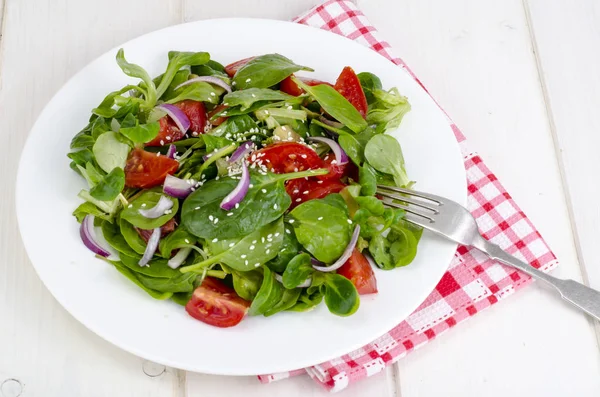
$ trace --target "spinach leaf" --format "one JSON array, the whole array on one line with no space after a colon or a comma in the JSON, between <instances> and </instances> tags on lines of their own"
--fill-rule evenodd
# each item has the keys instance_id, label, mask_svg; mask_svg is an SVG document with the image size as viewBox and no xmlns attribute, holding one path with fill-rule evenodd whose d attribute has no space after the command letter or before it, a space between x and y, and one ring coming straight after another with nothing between
<instances>
[{"instance_id":1,"label":"spinach leaf","mask_svg":"<svg viewBox=\"0 0 600 397\"><path fill-rule=\"evenodd\" d=\"M284 290L283 286L275 279L274 274L266 266L264 269L264 275L262 284L251 305L248 312L249 315L261 315L276 306L283 296Z\"/></svg>"},{"instance_id":2,"label":"spinach leaf","mask_svg":"<svg viewBox=\"0 0 600 397\"><path fill-rule=\"evenodd\" d=\"M171 83L177 72L183 67L188 65L193 66L204 64L210 60L210 55L206 52L185 52L169 51L169 61L166 72L164 74L156 90L157 92L157 98L161 98Z\"/></svg>"},{"instance_id":3,"label":"spinach leaf","mask_svg":"<svg viewBox=\"0 0 600 397\"><path fill-rule=\"evenodd\" d=\"M71 149L81 149L90 148L95 144L95 139L87 132L82 131L75 135L71 141L70 146Z\"/></svg>"},{"instance_id":4,"label":"spinach leaf","mask_svg":"<svg viewBox=\"0 0 600 397\"><path fill-rule=\"evenodd\" d=\"M364 154L365 148L369 140L375 135L375 131L370 128L367 128L360 133L353 135L345 133L340 134L338 141L340 145L348 155L355 164L360 166L364 161Z\"/></svg>"},{"instance_id":5,"label":"spinach leaf","mask_svg":"<svg viewBox=\"0 0 600 397\"><path fill-rule=\"evenodd\" d=\"M349 214L349 210L347 205L343 197L338 193L332 193L330 194L329 194L325 197L321 199L323 202L332 206L336 207L344 212L344 213L348 218Z\"/></svg>"},{"instance_id":6,"label":"spinach leaf","mask_svg":"<svg viewBox=\"0 0 600 397\"><path fill-rule=\"evenodd\" d=\"M158 202L163 194L160 192L152 190L147 190L130 203L121 213L121 218L127 221L138 228L150 230L162 226L175 216L179 207L179 203L177 199L164 195L165 197L173 202L173 207L169 210L170 212L153 219L145 217L139 213L139 209L149 209L154 207Z\"/></svg>"},{"instance_id":7,"label":"spinach leaf","mask_svg":"<svg viewBox=\"0 0 600 397\"><path fill-rule=\"evenodd\" d=\"M219 239L207 240L204 246L211 256L208 259L190 266L180 268L180 272L200 271L209 266L216 263L222 263L238 271L248 271L256 268L274 258L281 247L283 240L284 228L282 218L271 223L261 227L240 239Z\"/></svg>"},{"instance_id":8,"label":"spinach leaf","mask_svg":"<svg viewBox=\"0 0 600 397\"><path fill-rule=\"evenodd\" d=\"M243 299L248 301L252 301L257 294L262 284L263 280L263 275L261 271L257 270L253 270L245 272L232 271L233 285L234 289L239 296Z\"/></svg>"},{"instance_id":9,"label":"spinach leaf","mask_svg":"<svg viewBox=\"0 0 600 397\"><path fill-rule=\"evenodd\" d=\"M365 197L364 196L360 196L355 198L355 200L358 204L361 209L365 209L375 216L379 216L383 215L385 209L382 201L377 198L373 196L369 196Z\"/></svg>"},{"instance_id":10,"label":"spinach leaf","mask_svg":"<svg viewBox=\"0 0 600 397\"><path fill-rule=\"evenodd\" d=\"M192 245L196 243L196 238L190 233L182 226L180 226L172 232L160 240L159 246L159 250L162 257L167 259L171 258L173 250L180 248L185 245Z\"/></svg>"},{"instance_id":11,"label":"spinach leaf","mask_svg":"<svg viewBox=\"0 0 600 397\"><path fill-rule=\"evenodd\" d=\"M129 268L136 273L142 274L150 277L161 278L172 278L181 274L178 270L170 268L167 264L167 259L155 258L150 261L147 266L139 266L139 257L131 257L124 254L120 253L119 257L123 265Z\"/></svg>"},{"instance_id":12,"label":"spinach leaf","mask_svg":"<svg viewBox=\"0 0 600 397\"><path fill-rule=\"evenodd\" d=\"M114 109L115 101L117 97L131 90L135 90L141 92L142 94L146 94L146 90L134 85L128 85L117 91L112 92L105 97L98 107L92 109L92 113L101 117L107 118L111 118L115 116L118 110L119 109Z\"/></svg>"},{"instance_id":13,"label":"spinach leaf","mask_svg":"<svg viewBox=\"0 0 600 397\"><path fill-rule=\"evenodd\" d=\"M206 153L209 154L219 149L232 144L233 141L223 137L206 134L203 137L205 143L206 149Z\"/></svg>"},{"instance_id":14,"label":"spinach leaf","mask_svg":"<svg viewBox=\"0 0 600 397\"><path fill-rule=\"evenodd\" d=\"M381 89L382 85L381 81L378 76L368 72L362 72L357 75L364 93L365 93L366 98L369 105L375 101L375 97L372 92L377 89Z\"/></svg>"},{"instance_id":15,"label":"spinach leaf","mask_svg":"<svg viewBox=\"0 0 600 397\"><path fill-rule=\"evenodd\" d=\"M137 272L136 276L141 283L146 287L157 291L177 293L186 292L192 292L194 289L194 282L198 276L192 273L184 274L180 273L171 278L151 277Z\"/></svg>"},{"instance_id":16,"label":"spinach leaf","mask_svg":"<svg viewBox=\"0 0 600 397\"><path fill-rule=\"evenodd\" d=\"M359 168L359 181L361 188L361 194L364 196L372 196L376 193L377 185L377 180L375 171L369 164L365 164Z\"/></svg>"},{"instance_id":17,"label":"spinach leaf","mask_svg":"<svg viewBox=\"0 0 600 397\"><path fill-rule=\"evenodd\" d=\"M121 233L124 239L131 248L140 255L144 254L147 244L138 233L132 224L121 218L119 222L120 228ZM124 251L118 250L122 253Z\"/></svg>"},{"instance_id":18,"label":"spinach leaf","mask_svg":"<svg viewBox=\"0 0 600 397\"><path fill-rule=\"evenodd\" d=\"M81 223L85 217L85 216L89 214L101 219L108 221L112 221L112 216L99 209L96 205L86 201L78 206L71 215L75 216L78 222Z\"/></svg>"},{"instance_id":19,"label":"spinach leaf","mask_svg":"<svg viewBox=\"0 0 600 397\"><path fill-rule=\"evenodd\" d=\"M101 227L102 233L109 245L119 252L124 254L130 257L139 258L138 253L132 249L126 241L121 233L118 221L113 223L107 221L103 221Z\"/></svg>"},{"instance_id":20,"label":"spinach leaf","mask_svg":"<svg viewBox=\"0 0 600 397\"><path fill-rule=\"evenodd\" d=\"M92 204L104 212L105 212L109 219L114 215L116 211L119 207L119 201L120 200L116 199L111 202L98 200L91 196L87 190L84 189L79 192L77 196L82 199Z\"/></svg>"},{"instance_id":21,"label":"spinach leaf","mask_svg":"<svg viewBox=\"0 0 600 397\"><path fill-rule=\"evenodd\" d=\"M228 118L225 123L222 124L218 127L210 132L210 135L230 137L235 138L239 134L243 134L248 132L254 129L258 130L258 126L256 122L253 118L246 114L242 115L234 116Z\"/></svg>"},{"instance_id":22,"label":"spinach leaf","mask_svg":"<svg viewBox=\"0 0 600 397\"><path fill-rule=\"evenodd\" d=\"M379 134L370 139L365 148L365 158L373 168L381 172L392 175L397 186L406 186L410 181L406 173L402 151L400 145L396 139L388 135L383 134Z\"/></svg>"},{"instance_id":23,"label":"spinach leaf","mask_svg":"<svg viewBox=\"0 0 600 397\"><path fill-rule=\"evenodd\" d=\"M156 101L159 96L157 96L156 88L151 78L147 72L141 67L135 64L130 63L125 60L123 48L120 48L116 56L116 60L118 65L126 75L136 78L140 78L146 86L145 91L146 108L150 109L155 105Z\"/></svg>"},{"instance_id":24,"label":"spinach leaf","mask_svg":"<svg viewBox=\"0 0 600 397\"><path fill-rule=\"evenodd\" d=\"M194 66L191 67L191 71L194 75L201 76L213 76L221 78L228 83L230 83L229 77L225 71L224 67L219 63L213 60L209 60L206 64L202 65Z\"/></svg>"},{"instance_id":25,"label":"spinach leaf","mask_svg":"<svg viewBox=\"0 0 600 397\"><path fill-rule=\"evenodd\" d=\"M297 65L291 60L279 54L269 54L256 57L249 62L237 71L233 79L233 82L238 90L242 90L254 87L259 88L267 88L273 86L299 70L312 71L314 70L305 66Z\"/></svg>"},{"instance_id":26,"label":"spinach leaf","mask_svg":"<svg viewBox=\"0 0 600 397\"><path fill-rule=\"evenodd\" d=\"M317 289L309 291L311 289L295 289L301 291L296 304L287 310L298 312L303 312L311 310L319 304L320 304L323 299L324 293L320 288L315 288Z\"/></svg>"},{"instance_id":27,"label":"spinach leaf","mask_svg":"<svg viewBox=\"0 0 600 397\"><path fill-rule=\"evenodd\" d=\"M299 79L293 78L294 82L297 84L315 99L327 113L356 133L363 131L367 127L367 123L353 105L344 97L332 87L326 84L322 84L315 86L309 86Z\"/></svg>"},{"instance_id":28,"label":"spinach leaf","mask_svg":"<svg viewBox=\"0 0 600 397\"><path fill-rule=\"evenodd\" d=\"M324 286L325 292L324 294L325 302L330 312L339 316L348 316L356 312L359 306L360 302L357 290L350 280L340 274L330 273L326 277Z\"/></svg>"},{"instance_id":29,"label":"spinach leaf","mask_svg":"<svg viewBox=\"0 0 600 397\"><path fill-rule=\"evenodd\" d=\"M161 97L161 100L166 101L176 97L175 88L186 81L187 81L190 75L190 71L186 69L182 69L177 72L173 78L173 79L168 87ZM156 83L156 84L160 84L160 80ZM161 78L162 80L162 75Z\"/></svg>"},{"instance_id":30,"label":"spinach leaf","mask_svg":"<svg viewBox=\"0 0 600 397\"><path fill-rule=\"evenodd\" d=\"M418 240L410 230L398 227L392 228L387 236L379 234L370 239L368 250L379 267L386 270L408 265L413 261L417 253Z\"/></svg>"},{"instance_id":31,"label":"spinach leaf","mask_svg":"<svg viewBox=\"0 0 600 397\"><path fill-rule=\"evenodd\" d=\"M120 262L117 262L109 261L118 271L135 284L146 292L152 297L156 299L161 300L169 299L174 293L168 292L162 292L156 291L147 287L142 283L138 279L135 273L125 266Z\"/></svg>"},{"instance_id":32,"label":"spinach leaf","mask_svg":"<svg viewBox=\"0 0 600 397\"><path fill-rule=\"evenodd\" d=\"M116 134L112 131L107 131L97 138L93 146L92 151L98 164L105 172L109 173L115 168L124 168L130 148L127 144L125 144L118 140Z\"/></svg>"},{"instance_id":33,"label":"spinach leaf","mask_svg":"<svg viewBox=\"0 0 600 397\"><path fill-rule=\"evenodd\" d=\"M129 139L135 143L146 143L152 141L158 135L160 128L159 122L154 122L146 124L140 124L137 119L135 125L131 127L123 127L123 123L119 131L119 132Z\"/></svg>"},{"instance_id":34,"label":"spinach leaf","mask_svg":"<svg viewBox=\"0 0 600 397\"><path fill-rule=\"evenodd\" d=\"M91 188L90 193L91 196L99 200L106 201L114 200L122 191L125 185L125 175L123 169L116 167L110 173L103 177L95 186Z\"/></svg>"},{"instance_id":35,"label":"spinach leaf","mask_svg":"<svg viewBox=\"0 0 600 397\"><path fill-rule=\"evenodd\" d=\"M265 317L271 316L279 312L292 308L297 302L302 292L302 289L285 289L281 298L278 303L273 306L269 309L264 312Z\"/></svg>"},{"instance_id":36,"label":"spinach leaf","mask_svg":"<svg viewBox=\"0 0 600 397\"><path fill-rule=\"evenodd\" d=\"M264 88L250 88L239 91L235 91L226 95L222 101L232 107L239 106L242 111L247 109L258 101L282 101L295 99L296 98L280 91Z\"/></svg>"},{"instance_id":37,"label":"spinach leaf","mask_svg":"<svg viewBox=\"0 0 600 397\"><path fill-rule=\"evenodd\" d=\"M374 98L374 102L370 104L367 116L367 122L370 124L378 124L378 130L383 131L398 127L403 117L411 108L411 107L406 97L400 95L397 88L393 88L388 92L380 89L376 89L372 91Z\"/></svg>"},{"instance_id":38,"label":"spinach leaf","mask_svg":"<svg viewBox=\"0 0 600 397\"><path fill-rule=\"evenodd\" d=\"M211 84L204 82L195 82L178 89L173 93L177 95L164 102L172 104L185 100L190 100L206 102L215 104L219 103L220 96L224 91L222 88L213 86Z\"/></svg>"},{"instance_id":39,"label":"spinach leaf","mask_svg":"<svg viewBox=\"0 0 600 397\"><path fill-rule=\"evenodd\" d=\"M69 153L67 155L72 161L70 167L77 172L81 174L80 170L76 166L78 165L84 168L88 162L91 163L94 161L93 154L89 149L86 148L81 150Z\"/></svg>"},{"instance_id":40,"label":"spinach leaf","mask_svg":"<svg viewBox=\"0 0 600 397\"><path fill-rule=\"evenodd\" d=\"M281 217L291 204L291 200L284 187L285 180L315 175L324 172L316 170L310 170L291 174L280 174L268 173L264 175L251 171L251 185L244 199L239 203L239 207L231 211L226 211L220 208L220 204L225 196L229 194L238 184L238 179L224 178L217 180L210 180L190 195L184 202L181 215L182 223L190 232L198 237L211 240L215 238L222 239L241 237Z\"/></svg>"},{"instance_id":41,"label":"spinach leaf","mask_svg":"<svg viewBox=\"0 0 600 397\"><path fill-rule=\"evenodd\" d=\"M193 292L184 292L180 293L173 293L171 299L172 301L181 306L186 306L193 294Z\"/></svg>"},{"instance_id":42,"label":"spinach leaf","mask_svg":"<svg viewBox=\"0 0 600 397\"><path fill-rule=\"evenodd\" d=\"M341 256L350 239L350 227L346 213L342 210L320 199L308 201L299 205L289 214L296 220L293 224L298 240L310 253L319 260L328 263L332 263Z\"/></svg>"},{"instance_id":43,"label":"spinach leaf","mask_svg":"<svg viewBox=\"0 0 600 397\"><path fill-rule=\"evenodd\" d=\"M312 268L310 254L302 253L295 256L288 264L282 276L282 280L283 286L287 289L294 289L304 282L314 273L314 269Z\"/></svg>"},{"instance_id":44,"label":"spinach leaf","mask_svg":"<svg viewBox=\"0 0 600 397\"><path fill-rule=\"evenodd\" d=\"M277 253L277 256L270 261L266 264L270 269L278 273L282 273L292 258L297 255L301 247L295 235L294 229L290 227L285 228L290 232L288 234L287 230L284 234L283 241L281 248Z\"/></svg>"}]
</instances>

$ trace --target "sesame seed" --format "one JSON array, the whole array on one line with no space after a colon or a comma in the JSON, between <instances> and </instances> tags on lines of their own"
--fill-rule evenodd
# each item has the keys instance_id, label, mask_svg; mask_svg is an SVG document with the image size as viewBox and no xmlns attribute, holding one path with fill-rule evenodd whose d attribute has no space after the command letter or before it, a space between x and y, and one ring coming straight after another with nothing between
<instances>
[{"instance_id":1,"label":"sesame seed","mask_svg":"<svg viewBox=\"0 0 600 397\"><path fill-rule=\"evenodd\" d=\"M295 194L299 193L299 190L294 190L293 193Z\"/></svg>"},{"instance_id":2,"label":"sesame seed","mask_svg":"<svg viewBox=\"0 0 600 397\"><path fill-rule=\"evenodd\" d=\"M198 207L195 207L195 210L199 210L200 209L199 205Z\"/></svg>"},{"instance_id":3,"label":"sesame seed","mask_svg":"<svg viewBox=\"0 0 600 397\"><path fill-rule=\"evenodd\" d=\"M292 110L294 108L292 106L288 106L287 108L288 110Z\"/></svg>"},{"instance_id":4,"label":"sesame seed","mask_svg":"<svg viewBox=\"0 0 600 397\"><path fill-rule=\"evenodd\" d=\"M215 218L214 223L215 224L217 224L219 220L219 218Z\"/></svg>"},{"instance_id":5,"label":"sesame seed","mask_svg":"<svg viewBox=\"0 0 600 397\"><path fill-rule=\"evenodd\" d=\"M323 218L322 216L317 218L319 221L324 219Z\"/></svg>"},{"instance_id":6,"label":"sesame seed","mask_svg":"<svg viewBox=\"0 0 600 397\"><path fill-rule=\"evenodd\" d=\"M162 140L160 140L160 144L163 145L164 145L164 141Z\"/></svg>"},{"instance_id":7,"label":"sesame seed","mask_svg":"<svg viewBox=\"0 0 600 397\"><path fill-rule=\"evenodd\" d=\"M233 83L232 81L232 86L235 86L236 84L235 80Z\"/></svg>"},{"instance_id":8,"label":"sesame seed","mask_svg":"<svg viewBox=\"0 0 600 397\"><path fill-rule=\"evenodd\" d=\"M289 234L291 233L289 229L286 228L285 231L288 235Z\"/></svg>"},{"instance_id":9,"label":"sesame seed","mask_svg":"<svg viewBox=\"0 0 600 397\"><path fill-rule=\"evenodd\" d=\"M199 135L198 132L194 131L193 133L192 131L192 136L196 137L197 136Z\"/></svg>"},{"instance_id":10,"label":"sesame seed","mask_svg":"<svg viewBox=\"0 0 600 397\"><path fill-rule=\"evenodd\" d=\"M248 256L244 254L243 254L239 257L241 257L241 259L244 259Z\"/></svg>"},{"instance_id":11,"label":"sesame seed","mask_svg":"<svg viewBox=\"0 0 600 397\"><path fill-rule=\"evenodd\" d=\"M254 99L256 96L255 94L251 94L251 95Z\"/></svg>"},{"instance_id":12,"label":"sesame seed","mask_svg":"<svg viewBox=\"0 0 600 397\"><path fill-rule=\"evenodd\" d=\"M189 239L185 239L184 241L188 244L190 243Z\"/></svg>"},{"instance_id":13,"label":"sesame seed","mask_svg":"<svg viewBox=\"0 0 600 397\"><path fill-rule=\"evenodd\" d=\"M210 217L208 217L210 221L213 221L214 219L215 218L211 215L208 216Z\"/></svg>"},{"instance_id":14,"label":"sesame seed","mask_svg":"<svg viewBox=\"0 0 600 397\"><path fill-rule=\"evenodd\" d=\"M252 244L256 244L257 242L257 240L254 240L253 239Z\"/></svg>"},{"instance_id":15,"label":"sesame seed","mask_svg":"<svg viewBox=\"0 0 600 397\"><path fill-rule=\"evenodd\" d=\"M301 198L298 198L294 201L299 202L303 201L302 200Z\"/></svg>"},{"instance_id":16,"label":"sesame seed","mask_svg":"<svg viewBox=\"0 0 600 397\"><path fill-rule=\"evenodd\" d=\"M227 106L230 104L228 103L223 103L223 105Z\"/></svg>"},{"instance_id":17,"label":"sesame seed","mask_svg":"<svg viewBox=\"0 0 600 397\"><path fill-rule=\"evenodd\" d=\"M263 189L260 190L264 193L267 193L267 190L263 188Z\"/></svg>"},{"instance_id":18,"label":"sesame seed","mask_svg":"<svg viewBox=\"0 0 600 397\"><path fill-rule=\"evenodd\" d=\"M235 244L236 243L231 243L230 242L229 247L233 247Z\"/></svg>"},{"instance_id":19,"label":"sesame seed","mask_svg":"<svg viewBox=\"0 0 600 397\"><path fill-rule=\"evenodd\" d=\"M275 203L273 207L276 211L278 209L278 205L276 204Z\"/></svg>"},{"instance_id":20,"label":"sesame seed","mask_svg":"<svg viewBox=\"0 0 600 397\"><path fill-rule=\"evenodd\" d=\"M261 242L264 243L265 242L265 238L263 237L261 237Z\"/></svg>"},{"instance_id":21,"label":"sesame seed","mask_svg":"<svg viewBox=\"0 0 600 397\"><path fill-rule=\"evenodd\" d=\"M324 181L320 180L316 182L319 184L322 184L323 182Z\"/></svg>"},{"instance_id":22,"label":"sesame seed","mask_svg":"<svg viewBox=\"0 0 600 397\"><path fill-rule=\"evenodd\" d=\"M252 244L249 248L250 250L254 250L255 248L254 244L253 246Z\"/></svg>"},{"instance_id":23,"label":"sesame seed","mask_svg":"<svg viewBox=\"0 0 600 397\"><path fill-rule=\"evenodd\" d=\"M294 219L290 219L289 222L291 224L292 224L296 221Z\"/></svg>"},{"instance_id":24,"label":"sesame seed","mask_svg":"<svg viewBox=\"0 0 600 397\"><path fill-rule=\"evenodd\" d=\"M156 155L158 158L160 156L160 152L157 152Z\"/></svg>"},{"instance_id":25,"label":"sesame seed","mask_svg":"<svg viewBox=\"0 0 600 397\"><path fill-rule=\"evenodd\" d=\"M253 266L255 267L259 267L260 265L260 263L257 263Z\"/></svg>"},{"instance_id":26,"label":"sesame seed","mask_svg":"<svg viewBox=\"0 0 600 397\"><path fill-rule=\"evenodd\" d=\"M273 235L276 237L277 237L281 234L278 232Z\"/></svg>"},{"instance_id":27,"label":"sesame seed","mask_svg":"<svg viewBox=\"0 0 600 397\"><path fill-rule=\"evenodd\" d=\"M220 178L218 175L215 179L215 180L219 180Z\"/></svg>"},{"instance_id":28,"label":"sesame seed","mask_svg":"<svg viewBox=\"0 0 600 397\"><path fill-rule=\"evenodd\" d=\"M249 184L249 188L253 188L255 186L253 184Z\"/></svg>"},{"instance_id":29,"label":"sesame seed","mask_svg":"<svg viewBox=\"0 0 600 397\"><path fill-rule=\"evenodd\" d=\"M132 208L133 206L134 205L130 204L129 203L128 208Z\"/></svg>"},{"instance_id":30,"label":"sesame seed","mask_svg":"<svg viewBox=\"0 0 600 397\"><path fill-rule=\"evenodd\" d=\"M309 194L309 191L307 190L302 193L305 195Z\"/></svg>"},{"instance_id":31,"label":"sesame seed","mask_svg":"<svg viewBox=\"0 0 600 397\"><path fill-rule=\"evenodd\" d=\"M302 154L301 156L304 160L305 158L306 160L307 156L306 154Z\"/></svg>"},{"instance_id":32,"label":"sesame seed","mask_svg":"<svg viewBox=\"0 0 600 397\"><path fill-rule=\"evenodd\" d=\"M294 170L294 172L298 172L298 167L295 167Z\"/></svg>"},{"instance_id":33,"label":"sesame seed","mask_svg":"<svg viewBox=\"0 0 600 397\"><path fill-rule=\"evenodd\" d=\"M166 140L169 141L171 140L171 136L166 136Z\"/></svg>"},{"instance_id":34,"label":"sesame seed","mask_svg":"<svg viewBox=\"0 0 600 397\"><path fill-rule=\"evenodd\" d=\"M249 83L251 82L251 78L247 78L249 79L245 79L247 80L244 82Z\"/></svg>"},{"instance_id":35,"label":"sesame seed","mask_svg":"<svg viewBox=\"0 0 600 397\"><path fill-rule=\"evenodd\" d=\"M218 242L218 238L215 238L211 241L214 243Z\"/></svg>"},{"instance_id":36,"label":"sesame seed","mask_svg":"<svg viewBox=\"0 0 600 397\"><path fill-rule=\"evenodd\" d=\"M215 92L211 92L210 95L214 97L215 95L216 97L216 93Z\"/></svg>"},{"instance_id":37,"label":"sesame seed","mask_svg":"<svg viewBox=\"0 0 600 397\"><path fill-rule=\"evenodd\" d=\"M240 208L239 207L239 203L236 203L235 206L236 209Z\"/></svg>"},{"instance_id":38,"label":"sesame seed","mask_svg":"<svg viewBox=\"0 0 600 397\"><path fill-rule=\"evenodd\" d=\"M146 207L146 203L144 203L140 206L142 207Z\"/></svg>"},{"instance_id":39,"label":"sesame seed","mask_svg":"<svg viewBox=\"0 0 600 397\"><path fill-rule=\"evenodd\" d=\"M268 249L264 252L267 254L271 253L270 252L270 249Z\"/></svg>"},{"instance_id":40,"label":"sesame seed","mask_svg":"<svg viewBox=\"0 0 600 397\"><path fill-rule=\"evenodd\" d=\"M350 224L354 223L352 221L352 220L349 219L346 221Z\"/></svg>"},{"instance_id":41,"label":"sesame seed","mask_svg":"<svg viewBox=\"0 0 600 397\"><path fill-rule=\"evenodd\" d=\"M227 216L232 216L233 214L233 212L229 212L228 214L227 212Z\"/></svg>"}]
</instances>

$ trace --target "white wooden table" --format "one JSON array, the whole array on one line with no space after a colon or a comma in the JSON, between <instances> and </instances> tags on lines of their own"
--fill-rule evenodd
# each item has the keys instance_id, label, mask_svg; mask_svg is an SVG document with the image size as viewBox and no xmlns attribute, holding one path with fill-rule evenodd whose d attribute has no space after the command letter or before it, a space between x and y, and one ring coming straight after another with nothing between
<instances>
[{"instance_id":1,"label":"white wooden table","mask_svg":"<svg viewBox=\"0 0 600 397\"><path fill-rule=\"evenodd\" d=\"M600 258L594 254L600 234L600 207L594 197L600 195L600 49L600 2L589 0L357 0L360 7L416 73L460 127L543 234L562 262L555 275L582 280L600 290ZM21 244L14 212L14 184L19 155L29 130L39 112L61 85L84 65L113 46L147 32L177 23L217 17L236 16L289 19L320 0L0 0L0 138L0 355L0 397L141 396L179 397L222 396L319 396L327 394L304 376L264 386L251 377L234 378L194 374L169 368L164 370L111 346L78 323L57 304L34 273ZM566 306L537 284L471 319L388 369L343 391L340 396L600 396L600 325Z\"/></svg>"}]
</instances>

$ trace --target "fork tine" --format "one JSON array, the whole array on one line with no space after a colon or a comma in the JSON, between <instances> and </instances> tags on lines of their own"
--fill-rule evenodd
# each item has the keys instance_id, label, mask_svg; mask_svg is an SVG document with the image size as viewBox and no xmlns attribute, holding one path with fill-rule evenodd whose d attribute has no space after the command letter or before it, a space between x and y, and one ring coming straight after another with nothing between
<instances>
[{"instance_id":1,"label":"fork tine","mask_svg":"<svg viewBox=\"0 0 600 397\"><path fill-rule=\"evenodd\" d=\"M377 189L377 194L384 197L397 200L403 202L415 205L426 209L431 211L436 214L440 212L437 209L433 208L434 204L427 205L428 203L421 200L416 200L412 198L408 197L391 194Z\"/></svg>"},{"instance_id":2,"label":"fork tine","mask_svg":"<svg viewBox=\"0 0 600 397\"><path fill-rule=\"evenodd\" d=\"M401 209L407 212L423 218L428 221L430 222L427 223L432 223L435 221L431 214L427 214L419 211L411 207L409 207L404 205L398 204L386 199L383 200L384 205L390 207L394 208Z\"/></svg>"},{"instance_id":3,"label":"fork tine","mask_svg":"<svg viewBox=\"0 0 600 397\"><path fill-rule=\"evenodd\" d=\"M393 186L381 185L377 185L377 189L384 189L396 192L410 195L415 196L432 201L440 205L443 205L444 201L442 197L427 193L417 191L409 189L401 188Z\"/></svg>"}]
</instances>

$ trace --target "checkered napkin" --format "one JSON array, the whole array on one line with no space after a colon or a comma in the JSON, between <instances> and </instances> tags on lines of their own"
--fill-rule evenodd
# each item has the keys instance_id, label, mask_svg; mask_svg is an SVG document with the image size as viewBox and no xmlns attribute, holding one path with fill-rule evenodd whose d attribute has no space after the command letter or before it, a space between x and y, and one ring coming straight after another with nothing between
<instances>
[{"instance_id":1,"label":"checkered napkin","mask_svg":"<svg viewBox=\"0 0 600 397\"><path fill-rule=\"evenodd\" d=\"M331 391L339 391L351 383L379 372L413 350L470 317L505 298L532 281L529 276L499 264L477 251L460 245L447 271L429 296L407 319L384 335L365 346L343 356L311 367L283 373L259 376L260 382L267 383L297 375L307 373L317 382ZM448 119L462 152L468 185L468 196L467 207L476 219L483 236L513 255L544 271L548 271L557 265L556 259L536 229L477 154L469 150L465 138L453 122ZM379 38L378 33L359 9L350 1L331 0L312 9L294 21L333 32L351 39L376 51L400 67L422 85L403 61L391 54L389 44Z\"/></svg>"}]
</instances>

